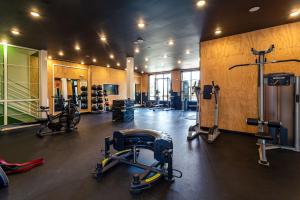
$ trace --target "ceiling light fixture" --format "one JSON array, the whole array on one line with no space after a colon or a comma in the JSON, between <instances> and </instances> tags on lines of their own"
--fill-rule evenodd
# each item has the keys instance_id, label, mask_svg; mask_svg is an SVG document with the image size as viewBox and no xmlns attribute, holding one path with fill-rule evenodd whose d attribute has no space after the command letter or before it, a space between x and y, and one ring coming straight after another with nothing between
<instances>
[{"instance_id":1,"label":"ceiling light fixture","mask_svg":"<svg viewBox=\"0 0 300 200\"><path fill-rule=\"evenodd\" d=\"M142 74L144 74L144 71L141 71Z\"/></svg>"},{"instance_id":2,"label":"ceiling light fixture","mask_svg":"<svg viewBox=\"0 0 300 200\"><path fill-rule=\"evenodd\" d=\"M59 56L64 56L64 53L61 49L58 53Z\"/></svg>"},{"instance_id":3,"label":"ceiling light fixture","mask_svg":"<svg viewBox=\"0 0 300 200\"><path fill-rule=\"evenodd\" d=\"M139 69L137 68L139 67L135 67L135 70Z\"/></svg>"},{"instance_id":4,"label":"ceiling light fixture","mask_svg":"<svg viewBox=\"0 0 300 200\"><path fill-rule=\"evenodd\" d=\"M196 7L200 7L199 8L204 6L206 3L207 2L203 0L199 0L200 1L197 1L196 5L198 6Z\"/></svg>"},{"instance_id":5,"label":"ceiling light fixture","mask_svg":"<svg viewBox=\"0 0 300 200\"><path fill-rule=\"evenodd\" d=\"M215 34L216 35L220 35L222 32L222 30L220 29L216 29Z\"/></svg>"},{"instance_id":6,"label":"ceiling light fixture","mask_svg":"<svg viewBox=\"0 0 300 200\"><path fill-rule=\"evenodd\" d=\"M81 64L84 65L85 64L84 61L81 61Z\"/></svg>"},{"instance_id":7,"label":"ceiling light fixture","mask_svg":"<svg viewBox=\"0 0 300 200\"><path fill-rule=\"evenodd\" d=\"M92 62L93 61L95 64L97 62L96 58L93 58Z\"/></svg>"},{"instance_id":8,"label":"ceiling light fixture","mask_svg":"<svg viewBox=\"0 0 300 200\"><path fill-rule=\"evenodd\" d=\"M300 9L298 9L293 11L288 15L291 17L297 17L300 13Z\"/></svg>"},{"instance_id":9,"label":"ceiling light fixture","mask_svg":"<svg viewBox=\"0 0 300 200\"><path fill-rule=\"evenodd\" d=\"M40 13L38 11L34 10L32 10L31 12L30 10L30 15L36 18L40 17Z\"/></svg>"},{"instance_id":10,"label":"ceiling light fixture","mask_svg":"<svg viewBox=\"0 0 300 200\"><path fill-rule=\"evenodd\" d=\"M111 58L109 59L114 59L114 55L112 54L111 53L109 57Z\"/></svg>"},{"instance_id":11,"label":"ceiling light fixture","mask_svg":"<svg viewBox=\"0 0 300 200\"><path fill-rule=\"evenodd\" d=\"M74 48L75 48L76 52L77 51L81 50L80 46L77 44L76 44Z\"/></svg>"},{"instance_id":12,"label":"ceiling light fixture","mask_svg":"<svg viewBox=\"0 0 300 200\"><path fill-rule=\"evenodd\" d=\"M163 54L165 55L162 57L166 59L167 58L167 54Z\"/></svg>"},{"instance_id":13,"label":"ceiling light fixture","mask_svg":"<svg viewBox=\"0 0 300 200\"><path fill-rule=\"evenodd\" d=\"M150 60L146 57L145 60L147 62Z\"/></svg>"},{"instance_id":14,"label":"ceiling light fixture","mask_svg":"<svg viewBox=\"0 0 300 200\"><path fill-rule=\"evenodd\" d=\"M138 28L140 29L144 29L146 25L145 24L144 20L142 19L140 19L137 24Z\"/></svg>"},{"instance_id":15,"label":"ceiling light fixture","mask_svg":"<svg viewBox=\"0 0 300 200\"><path fill-rule=\"evenodd\" d=\"M137 47L136 49L135 47L135 51L134 49L135 53L140 53L140 49Z\"/></svg>"},{"instance_id":16,"label":"ceiling light fixture","mask_svg":"<svg viewBox=\"0 0 300 200\"><path fill-rule=\"evenodd\" d=\"M188 48L186 51L187 56L188 55L190 54L190 50Z\"/></svg>"},{"instance_id":17,"label":"ceiling light fixture","mask_svg":"<svg viewBox=\"0 0 300 200\"><path fill-rule=\"evenodd\" d=\"M183 62L180 60L179 59L177 63L180 64Z\"/></svg>"},{"instance_id":18,"label":"ceiling light fixture","mask_svg":"<svg viewBox=\"0 0 300 200\"><path fill-rule=\"evenodd\" d=\"M252 13L257 11L260 10L260 7L256 6L251 8L250 7L249 12L251 12Z\"/></svg>"},{"instance_id":19,"label":"ceiling light fixture","mask_svg":"<svg viewBox=\"0 0 300 200\"><path fill-rule=\"evenodd\" d=\"M125 68L126 71L129 69Z\"/></svg>"},{"instance_id":20,"label":"ceiling light fixture","mask_svg":"<svg viewBox=\"0 0 300 200\"><path fill-rule=\"evenodd\" d=\"M131 62L130 59L127 59L127 63L130 63Z\"/></svg>"},{"instance_id":21,"label":"ceiling light fixture","mask_svg":"<svg viewBox=\"0 0 300 200\"><path fill-rule=\"evenodd\" d=\"M20 31L16 28L12 28L11 31L12 34L15 35L20 35Z\"/></svg>"},{"instance_id":22,"label":"ceiling light fixture","mask_svg":"<svg viewBox=\"0 0 300 200\"><path fill-rule=\"evenodd\" d=\"M119 67L120 67L120 63L118 61L116 65Z\"/></svg>"},{"instance_id":23,"label":"ceiling light fixture","mask_svg":"<svg viewBox=\"0 0 300 200\"><path fill-rule=\"evenodd\" d=\"M108 64L105 66L108 68L110 68L110 65Z\"/></svg>"},{"instance_id":24,"label":"ceiling light fixture","mask_svg":"<svg viewBox=\"0 0 300 200\"><path fill-rule=\"evenodd\" d=\"M7 45L8 43L9 42L5 39L2 39L0 43L0 44Z\"/></svg>"},{"instance_id":25,"label":"ceiling light fixture","mask_svg":"<svg viewBox=\"0 0 300 200\"><path fill-rule=\"evenodd\" d=\"M52 56L49 55L48 58L50 60L52 60Z\"/></svg>"},{"instance_id":26,"label":"ceiling light fixture","mask_svg":"<svg viewBox=\"0 0 300 200\"><path fill-rule=\"evenodd\" d=\"M170 46L173 46L174 44L174 40L172 39L171 38L168 42L169 47Z\"/></svg>"},{"instance_id":27,"label":"ceiling light fixture","mask_svg":"<svg viewBox=\"0 0 300 200\"><path fill-rule=\"evenodd\" d=\"M100 37L100 39L102 42L106 42L107 41L107 37L106 36L102 34Z\"/></svg>"}]
</instances>

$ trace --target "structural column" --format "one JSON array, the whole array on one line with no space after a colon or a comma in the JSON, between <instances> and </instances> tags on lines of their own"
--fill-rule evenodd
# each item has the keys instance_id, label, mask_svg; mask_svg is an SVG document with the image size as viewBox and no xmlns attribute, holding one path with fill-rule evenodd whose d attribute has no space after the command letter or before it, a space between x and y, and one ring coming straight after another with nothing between
<instances>
[{"instance_id":1,"label":"structural column","mask_svg":"<svg viewBox=\"0 0 300 200\"><path fill-rule=\"evenodd\" d=\"M134 58L132 57L127 57L126 65L127 69L127 98L131 98L129 99L134 100L135 98L134 89L135 85L134 80Z\"/></svg>"},{"instance_id":2,"label":"structural column","mask_svg":"<svg viewBox=\"0 0 300 200\"><path fill-rule=\"evenodd\" d=\"M48 91L48 78L47 61L47 51L43 50L42 50L40 51L39 52L39 59L40 77L40 95L39 93L40 99L40 105L43 106L49 106ZM43 111L42 113L42 117L46 117L46 115Z\"/></svg>"}]
</instances>

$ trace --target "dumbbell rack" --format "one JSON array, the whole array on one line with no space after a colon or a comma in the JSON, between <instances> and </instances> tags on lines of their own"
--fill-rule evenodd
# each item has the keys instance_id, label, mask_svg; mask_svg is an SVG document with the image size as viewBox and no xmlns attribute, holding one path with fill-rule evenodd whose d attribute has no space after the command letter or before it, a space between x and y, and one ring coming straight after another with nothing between
<instances>
[{"instance_id":1,"label":"dumbbell rack","mask_svg":"<svg viewBox=\"0 0 300 200\"><path fill-rule=\"evenodd\" d=\"M110 111L110 107L108 97L107 91L105 90L103 91L104 101L104 108L103 106L104 110L105 111Z\"/></svg>"},{"instance_id":2,"label":"dumbbell rack","mask_svg":"<svg viewBox=\"0 0 300 200\"><path fill-rule=\"evenodd\" d=\"M88 109L88 96L87 87L85 86L81 86L81 92L80 96L81 96L80 103L80 107L83 111L84 110Z\"/></svg>"},{"instance_id":3,"label":"dumbbell rack","mask_svg":"<svg viewBox=\"0 0 300 200\"><path fill-rule=\"evenodd\" d=\"M102 85L92 85L91 92L92 100L91 98L92 112L95 113L102 113L104 110L104 102L103 98L104 94L103 95Z\"/></svg>"}]
</instances>

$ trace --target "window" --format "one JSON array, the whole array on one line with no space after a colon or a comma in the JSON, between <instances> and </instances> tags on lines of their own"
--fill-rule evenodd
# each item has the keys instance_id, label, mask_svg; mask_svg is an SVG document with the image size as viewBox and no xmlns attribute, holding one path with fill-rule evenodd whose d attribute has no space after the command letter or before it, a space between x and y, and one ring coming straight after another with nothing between
<instances>
[{"instance_id":1,"label":"window","mask_svg":"<svg viewBox=\"0 0 300 200\"><path fill-rule=\"evenodd\" d=\"M156 93L159 97L159 100L162 101L169 101L170 95L169 93L171 89L171 74L169 73L165 74L160 74L150 75L149 78L149 94L150 100L155 100Z\"/></svg>"},{"instance_id":2,"label":"window","mask_svg":"<svg viewBox=\"0 0 300 200\"><path fill-rule=\"evenodd\" d=\"M200 71L188 71L186 72L182 72L182 98L191 101L196 101L197 99L195 95L194 93L193 95L192 87L196 84L197 86L200 80Z\"/></svg>"}]
</instances>

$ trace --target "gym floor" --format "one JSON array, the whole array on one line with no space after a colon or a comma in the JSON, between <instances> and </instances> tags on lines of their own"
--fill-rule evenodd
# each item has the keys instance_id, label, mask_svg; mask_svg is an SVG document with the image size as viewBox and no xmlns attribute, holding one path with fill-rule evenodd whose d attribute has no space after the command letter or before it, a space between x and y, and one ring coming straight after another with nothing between
<instances>
[{"instance_id":1,"label":"gym floor","mask_svg":"<svg viewBox=\"0 0 300 200\"><path fill-rule=\"evenodd\" d=\"M152 199L173 199L187 200L212 199L218 200L223 199L245 199L284 199L295 200L300 198L300 172L300 157L297 153L281 150L274 150L268 153L271 166L267 168L257 164L257 150L255 137L245 135L226 133L222 134L214 144L208 144L201 139L187 143L186 138L188 127L194 123L189 117L195 114L190 112L172 111L160 111L154 112L149 110L141 109L136 111L135 121L130 123L118 124L111 122L111 113L96 115L91 114L82 116L82 120L79 126L78 133L48 137L41 139L36 137L34 129L4 135L0 137L1 156L11 162L21 162L41 157L47 159L45 164L26 173L10 176L10 187L0 191L0 200L37 199L41 200L56 199L99 199L103 200ZM132 195L129 191L131 176L134 170L124 166L119 166L113 170L99 182L91 177L96 163L101 157L100 151L103 147L104 137L112 135L112 131L125 128L145 128L165 131L172 136L174 144L174 168L181 170L183 174L182 179L176 179L172 185L162 181L149 190L145 191L138 195Z\"/></svg>"}]
</instances>

